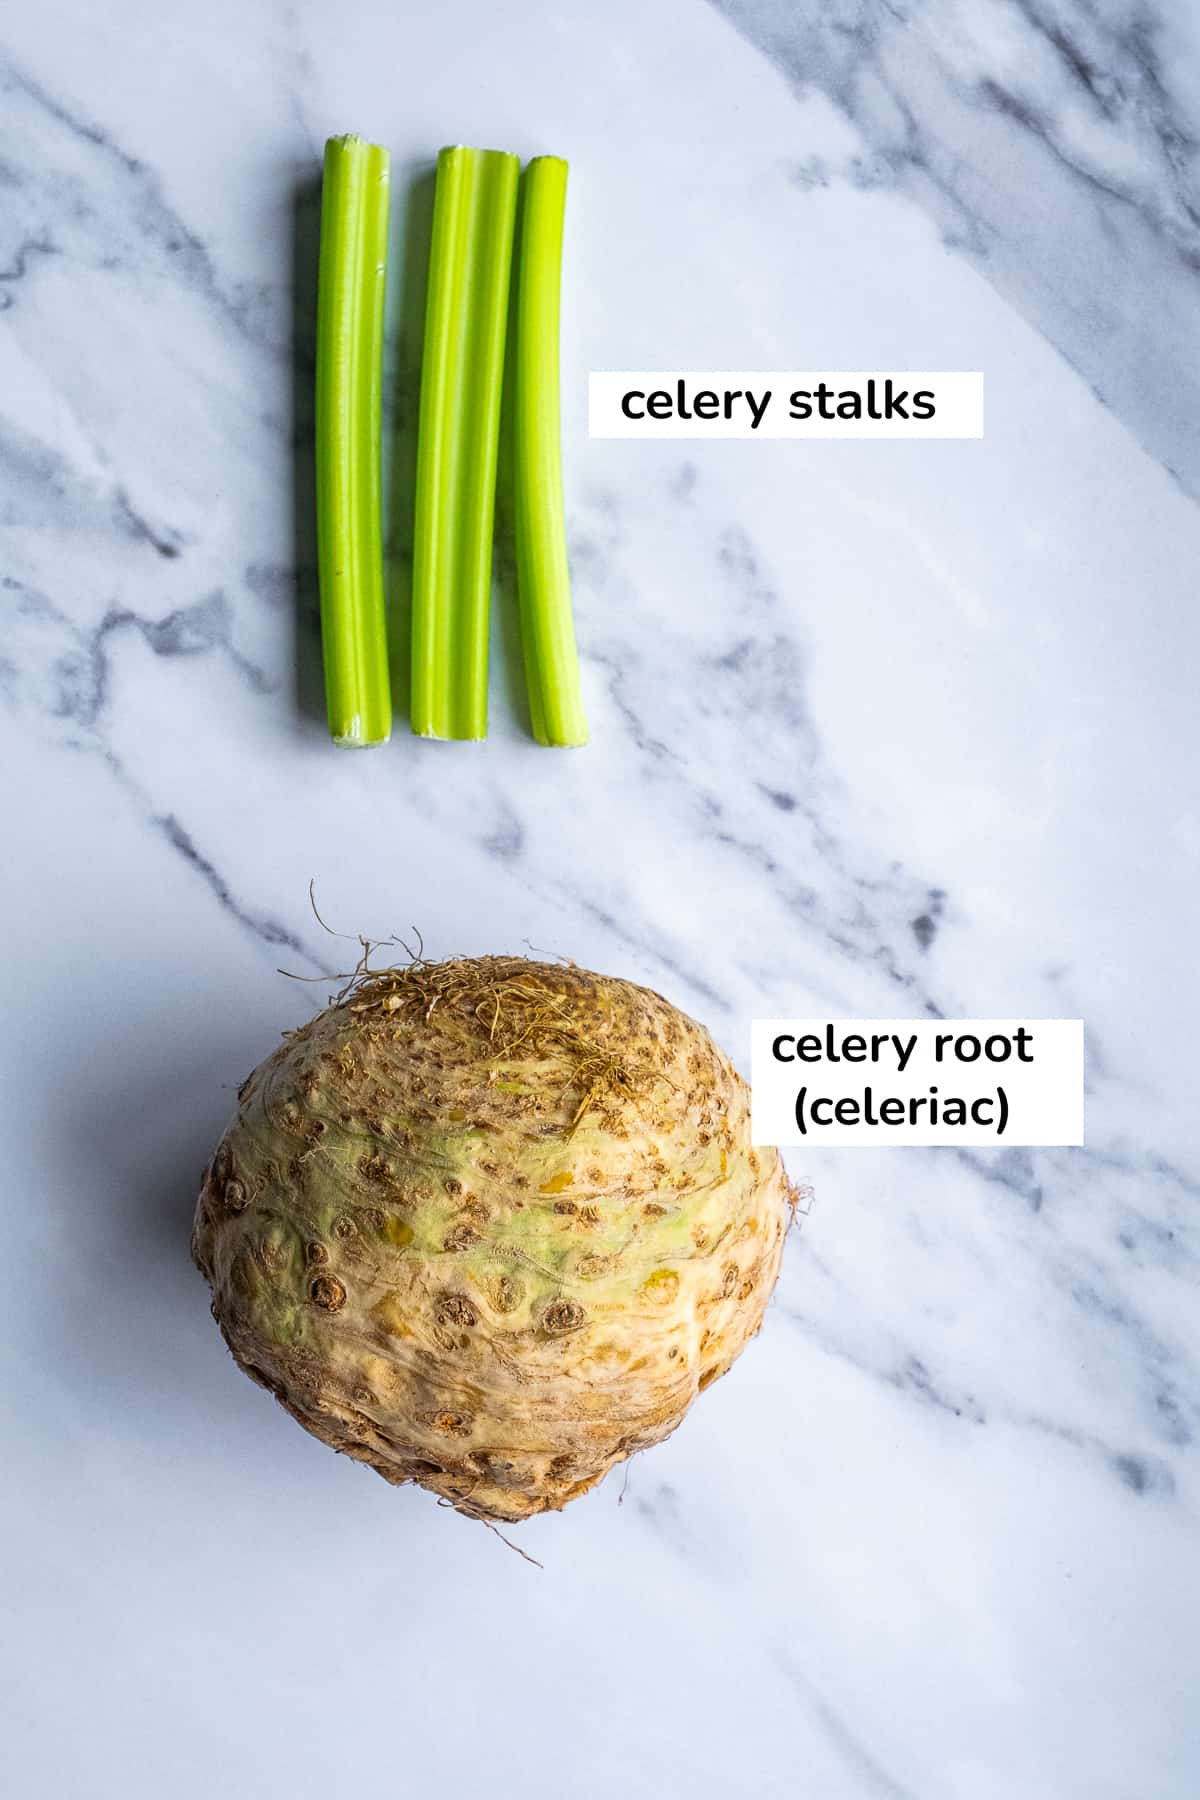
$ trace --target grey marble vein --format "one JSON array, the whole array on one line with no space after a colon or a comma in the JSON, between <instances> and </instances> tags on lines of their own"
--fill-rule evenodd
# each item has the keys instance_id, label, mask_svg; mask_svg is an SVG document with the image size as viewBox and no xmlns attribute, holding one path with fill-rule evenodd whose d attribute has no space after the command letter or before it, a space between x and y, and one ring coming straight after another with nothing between
<instances>
[{"instance_id":1,"label":"grey marble vein","mask_svg":"<svg viewBox=\"0 0 1200 1800\"><path fill-rule=\"evenodd\" d=\"M862 1800L918 1800L912 1789L899 1782L880 1762L846 1720L825 1698L809 1672L802 1670L793 1653L777 1650L776 1658L778 1665L794 1689L801 1694L854 1784L851 1793Z\"/></svg>"},{"instance_id":2,"label":"grey marble vein","mask_svg":"<svg viewBox=\"0 0 1200 1800\"><path fill-rule=\"evenodd\" d=\"M1179 1479L1169 1457L1159 1452L1116 1444L1101 1434L1031 1406L1025 1407L996 1396L985 1398L968 1388L957 1388L935 1373L916 1353L903 1350L893 1362L857 1346L835 1328L817 1323L784 1302L776 1310L824 1355L835 1357L869 1379L918 1404L971 1427L1006 1427L1050 1437L1091 1459L1134 1495L1173 1499ZM1193 1433L1182 1425L1174 1396L1156 1396L1164 1427L1155 1433L1176 1451L1189 1447ZM1154 1413L1149 1414L1149 1430L1154 1430Z\"/></svg>"},{"instance_id":3,"label":"grey marble vein","mask_svg":"<svg viewBox=\"0 0 1200 1800\"><path fill-rule=\"evenodd\" d=\"M261 283L226 281L209 250L164 193L160 175L147 161L123 148L111 130L84 109L73 106L16 61L0 55L0 92L5 102L0 148L12 222L56 220L53 248L45 248L44 224L33 224L6 254L28 283L35 253L59 256L96 268L115 270L130 266L160 274L194 292L228 326L262 349L282 349L281 310ZM21 156L21 143L37 142L38 157ZM11 304L15 290L6 290Z\"/></svg>"},{"instance_id":4,"label":"grey marble vein","mask_svg":"<svg viewBox=\"0 0 1200 1800\"><path fill-rule=\"evenodd\" d=\"M331 975L327 962L317 957L297 933L260 908L243 902L174 812L158 812L148 792L109 745L105 714L109 706L110 640L127 629L136 630L157 658L204 656L220 650L256 693L272 691L266 676L236 650L230 638L230 610L220 592L156 621L128 611L109 610L92 631L82 631L50 597L6 574L0 580L10 622L19 619L34 626L33 655L21 663L5 660L4 699L12 709L23 704L70 729L59 742L95 755L133 801L159 838L200 877L220 908L267 947L291 949L309 968Z\"/></svg>"},{"instance_id":5,"label":"grey marble vein","mask_svg":"<svg viewBox=\"0 0 1200 1800\"><path fill-rule=\"evenodd\" d=\"M1189 101L1200 58L1187 36L1181 0L1007 0L973 7L933 0L710 0L725 17L769 56L799 93L817 87L839 106L860 132L869 157L855 177L894 188L928 209L947 240L1028 317L1155 457L1193 497L1200 493L1200 140Z\"/></svg>"}]
</instances>

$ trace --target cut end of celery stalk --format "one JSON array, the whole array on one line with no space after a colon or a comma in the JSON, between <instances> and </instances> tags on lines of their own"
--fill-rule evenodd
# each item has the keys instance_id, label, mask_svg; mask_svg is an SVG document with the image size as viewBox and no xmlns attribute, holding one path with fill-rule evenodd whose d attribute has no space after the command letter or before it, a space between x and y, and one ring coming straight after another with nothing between
<instances>
[{"instance_id":1,"label":"cut end of celery stalk","mask_svg":"<svg viewBox=\"0 0 1200 1800\"><path fill-rule=\"evenodd\" d=\"M371 726L360 717L338 724L331 721L330 729L332 741L335 746L348 749L377 747L390 741L390 726L382 736L371 734L378 729L378 725Z\"/></svg>"},{"instance_id":2,"label":"cut end of celery stalk","mask_svg":"<svg viewBox=\"0 0 1200 1800\"><path fill-rule=\"evenodd\" d=\"M534 736L541 745L578 748L588 741L571 604L561 472L559 348L562 245L568 165L561 157L537 157L525 169L517 296L513 460L513 499L521 630Z\"/></svg>"},{"instance_id":3,"label":"cut end of celery stalk","mask_svg":"<svg viewBox=\"0 0 1200 1800\"><path fill-rule=\"evenodd\" d=\"M434 729L419 729L414 725L412 734L425 741L436 742L486 742L486 732L450 731L441 731Z\"/></svg>"},{"instance_id":4,"label":"cut end of celery stalk","mask_svg":"<svg viewBox=\"0 0 1200 1800\"><path fill-rule=\"evenodd\" d=\"M535 725L533 734L535 740L540 746L559 748L577 748L586 747L590 741L589 731L585 718L576 722L559 724L552 728L544 726L539 730Z\"/></svg>"},{"instance_id":5,"label":"cut end of celery stalk","mask_svg":"<svg viewBox=\"0 0 1200 1800\"><path fill-rule=\"evenodd\" d=\"M380 440L384 284L386 271L390 165L389 152L351 133L326 141L322 196L317 335L316 410L316 479L318 562L324 667L330 732L335 743L348 748L368 747L388 741L392 717L385 620L380 485Z\"/></svg>"},{"instance_id":6,"label":"cut end of celery stalk","mask_svg":"<svg viewBox=\"0 0 1200 1800\"><path fill-rule=\"evenodd\" d=\"M477 740L486 737L488 648L494 508L502 381L519 159L510 153L455 146L443 149L438 158L421 384L414 528L411 725L416 735L447 740Z\"/></svg>"}]
</instances>

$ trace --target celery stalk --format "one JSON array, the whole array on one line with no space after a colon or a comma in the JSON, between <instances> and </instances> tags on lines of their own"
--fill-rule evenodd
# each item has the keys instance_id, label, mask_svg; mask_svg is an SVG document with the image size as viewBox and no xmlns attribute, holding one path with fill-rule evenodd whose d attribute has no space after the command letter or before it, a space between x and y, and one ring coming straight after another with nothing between
<instances>
[{"instance_id":1,"label":"celery stalk","mask_svg":"<svg viewBox=\"0 0 1200 1800\"><path fill-rule=\"evenodd\" d=\"M352 135L331 139L326 143L321 212L316 363L316 485L319 583L327 708L331 735L338 745L363 746L386 742L391 732L391 706L384 599L380 487L381 372L389 194L389 152Z\"/></svg>"},{"instance_id":2,"label":"celery stalk","mask_svg":"<svg viewBox=\"0 0 1200 1800\"><path fill-rule=\"evenodd\" d=\"M567 173L565 160L541 156L530 163L524 175L517 294L513 469L513 501L517 573L523 648L534 735L540 743L558 746L583 745L588 739L571 607L561 472L559 363L561 260Z\"/></svg>"},{"instance_id":3,"label":"celery stalk","mask_svg":"<svg viewBox=\"0 0 1200 1800\"><path fill-rule=\"evenodd\" d=\"M442 150L438 158L421 384L414 523L412 729L418 735L447 739L478 739L486 736L488 647L495 486L508 299L519 162L512 154L456 146Z\"/></svg>"}]
</instances>

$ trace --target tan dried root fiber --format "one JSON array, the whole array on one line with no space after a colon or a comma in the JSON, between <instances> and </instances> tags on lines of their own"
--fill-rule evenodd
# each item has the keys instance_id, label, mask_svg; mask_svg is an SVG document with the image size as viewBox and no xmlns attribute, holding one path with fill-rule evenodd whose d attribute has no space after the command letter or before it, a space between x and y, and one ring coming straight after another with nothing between
<instances>
[{"instance_id":1,"label":"tan dried root fiber","mask_svg":"<svg viewBox=\"0 0 1200 1800\"><path fill-rule=\"evenodd\" d=\"M652 991L578 968L488 956L356 975L329 1008L285 1040L240 1089L238 1108L205 1175L193 1232L193 1256L213 1288L213 1312L238 1363L312 1433L396 1483L414 1480L476 1518L506 1522L565 1505L623 1459L670 1434L702 1388L726 1370L758 1328L778 1272L794 1198L777 1151L751 1148L747 1087L704 1029Z\"/></svg>"}]
</instances>

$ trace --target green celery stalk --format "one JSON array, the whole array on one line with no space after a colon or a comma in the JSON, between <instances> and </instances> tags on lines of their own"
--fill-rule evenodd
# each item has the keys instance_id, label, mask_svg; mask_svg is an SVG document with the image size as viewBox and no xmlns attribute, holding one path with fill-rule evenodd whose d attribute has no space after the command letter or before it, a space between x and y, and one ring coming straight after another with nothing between
<instances>
[{"instance_id":1,"label":"green celery stalk","mask_svg":"<svg viewBox=\"0 0 1200 1800\"><path fill-rule=\"evenodd\" d=\"M355 747L387 742L392 720L385 617L380 486L381 375L390 173L388 151L351 135L328 139L325 149L318 287L316 383L316 485L319 581L326 694L330 731L336 744Z\"/></svg>"},{"instance_id":2,"label":"green celery stalk","mask_svg":"<svg viewBox=\"0 0 1200 1800\"><path fill-rule=\"evenodd\" d=\"M534 735L541 744L572 747L588 742L571 606L561 474L559 356L562 241L568 164L555 157L538 157L530 163L524 175L517 293L513 468L513 502L517 574L523 648Z\"/></svg>"},{"instance_id":3,"label":"green celery stalk","mask_svg":"<svg viewBox=\"0 0 1200 1800\"><path fill-rule=\"evenodd\" d=\"M494 508L502 381L519 159L507 153L456 146L442 150L438 158L422 369L415 499L412 629L412 730L419 735L445 739L480 739L486 735L488 646Z\"/></svg>"}]
</instances>

